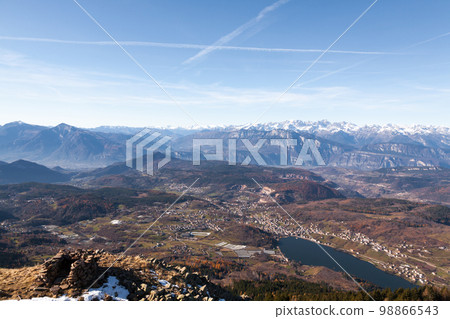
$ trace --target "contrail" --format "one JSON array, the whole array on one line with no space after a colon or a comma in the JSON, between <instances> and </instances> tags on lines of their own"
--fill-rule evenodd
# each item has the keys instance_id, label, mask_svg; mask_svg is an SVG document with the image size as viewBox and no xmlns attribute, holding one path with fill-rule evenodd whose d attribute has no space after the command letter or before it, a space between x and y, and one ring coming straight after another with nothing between
<instances>
[{"instance_id":1,"label":"contrail","mask_svg":"<svg viewBox=\"0 0 450 319\"><path fill-rule=\"evenodd\" d=\"M278 0L278 1L260 11L258 15L239 27L233 31L222 37L210 46L204 49L195 55L188 59L183 62L183 64L188 64L200 58L205 56L215 50L216 50L216 47L224 45L232 40L250 28L254 26L258 23L269 13L275 10L290 0Z\"/></svg>"},{"instance_id":2,"label":"contrail","mask_svg":"<svg viewBox=\"0 0 450 319\"><path fill-rule=\"evenodd\" d=\"M352 69L361 65L377 59L377 57L374 57L358 62L349 66L338 69L317 77L312 79L308 81L302 82L295 86L297 88L317 81L335 74ZM416 47L436 40L450 35L450 31L430 38L425 40L420 41L397 50L392 51L392 54L407 54L405 51Z\"/></svg>"},{"instance_id":3,"label":"contrail","mask_svg":"<svg viewBox=\"0 0 450 319\"><path fill-rule=\"evenodd\" d=\"M87 45L106 46L113 45L111 46L117 45L114 41L91 41L69 40L47 38L25 37L20 37L0 36L0 40L11 41L36 42L62 44ZM320 53L326 51L322 49L304 49L282 48L249 47L243 46L215 46L214 50L252 51L259 52L282 53ZM116 41L123 46L136 46L155 47L181 49L204 49L211 48L211 45L179 43L149 42L151 41ZM396 54L391 52L375 51L340 50L329 50L328 53L367 55L387 55Z\"/></svg>"},{"instance_id":4,"label":"contrail","mask_svg":"<svg viewBox=\"0 0 450 319\"><path fill-rule=\"evenodd\" d=\"M338 69L327 73L307 81L299 83L299 84L295 86L296 88L304 86L304 85L318 81L322 79L338 73L339 73L355 68L360 65L364 64L374 59L369 59L371 60L364 60L356 63L349 66Z\"/></svg>"},{"instance_id":5,"label":"contrail","mask_svg":"<svg viewBox=\"0 0 450 319\"><path fill-rule=\"evenodd\" d=\"M374 0L372 4L357 17L324 51L304 70L286 90L281 93L279 97L262 112L253 124L257 123L261 117L277 103L278 103L285 94L293 87L297 84L300 79L302 79L305 74L311 69L312 69L315 64L317 64L324 55L331 50L332 47L366 14L379 0Z\"/></svg>"},{"instance_id":6,"label":"contrail","mask_svg":"<svg viewBox=\"0 0 450 319\"><path fill-rule=\"evenodd\" d=\"M439 39L443 37L449 36L450 34L450 32L446 32L448 33L441 34L439 35L417 43L411 45L405 48L406 49L415 48L413 47L419 46L426 43Z\"/></svg>"},{"instance_id":7,"label":"contrail","mask_svg":"<svg viewBox=\"0 0 450 319\"><path fill-rule=\"evenodd\" d=\"M117 41L96 19L80 4L76 0L72 0L89 18L93 22L121 49L135 65L149 77L152 81L154 83L163 91L168 98L174 102L176 106L196 124L199 126L198 122L182 107L174 97L167 92L165 88L161 86L161 85L133 56L119 43Z\"/></svg>"}]
</instances>

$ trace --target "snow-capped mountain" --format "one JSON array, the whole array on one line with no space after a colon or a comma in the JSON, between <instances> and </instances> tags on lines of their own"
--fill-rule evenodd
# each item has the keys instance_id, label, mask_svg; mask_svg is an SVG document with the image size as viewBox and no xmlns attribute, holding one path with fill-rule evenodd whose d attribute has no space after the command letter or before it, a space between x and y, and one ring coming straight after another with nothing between
<instances>
[{"instance_id":1,"label":"snow-capped mountain","mask_svg":"<svg viewBox=\"0 0 450 319\"><path fill-rule=\"evenodd\" d=\"M372 143L389 142L394 138L398 141L415 144L416 143L427 146L434 147L450 147L450 128L448 127L425 125L415 125L405 126L393 124L377 125L369 125L359 126L353 123L347 122L331 122L327 120L314 121L286 120L288 121L238 125L213 125L186 127L161 126L152 128L166 133L170 132L180 135L187 135L202 131L236 131L245 130L266 131L281 130L307 133L326 138L338 142L350 143L354 145ZM95 128L89 129L90 131L108 133L128 134L130 135L135 134L144 128L120 126L102 126Z\"/></svg>"},{"instance_id":2,"label":"snow-capped mountain","mask_svg":"<svg viewBox=\"0 0 450 319\"><path fill-rule=\"evenodd\" d=\"M294 120L289 121L265 123L261 124L252 124L225 128L228 130L241 130L239 129L267 131L278 130L286 130L296 132L304 132L325 138L335 142L357 146L361 146L376 143L400 143L422 145L428 147L437 147L450 148L450 127L418 125L404 126L392 124L380 125L371 125L359 126L355 124L347 122L331 122L324 120L314 122Z\"/></svg>"},{"instance_id":3,"label":"snow-capped mountain","mask_svg":"<svg viewBox=\"0 0 450 319\"><path fill-rule=\"evenodd\" d=\"M447 127L436 126L416 125L404 126L392 124L378 125L369 125L359 126L355 124L347 122L331 122L324 120L312 122L313 121L289 120L287 121L263 123L261 124L249 124L241 126L236 126L236 128L266 130L279 129L297 131L305 131L314 134L321 132L336 133L340 131L351 134L366 132L366 133L381 132L385 133L389 132L399 134L406 134L410 135L419 134L450 134L450 129Z\"/></svg>"},{"instance_id":4,"label":"snow-capped mountain","mask_svg":"<svg viewBox=\"0 0 450 319\"><path fill-rule=\"evenodd\" d=\"M288 121L250 125L211 127L179 128L153 128L162 134L171 137L173 157L190 160L192 155L193 139L204 139L219 138L224 140L224 151L228 154L226 141L230 139L249 139L254 144L260 139L272 139L289 138L299 141L297 146L291 148L289 156L294 157L298 155L305 140L313 140L327 165L341 167L356 168L366 170L402 166L437 166L450 167L450 133L448 127L416 125L412 126L389 125L371 125L359 126L346 122L333 123L324 120L316 122ZM0 126L0 161L12 162L21 159L38 162L39 164L72 168L105 166L125 159L125 141L142 128L124 127L101 127L93 129L82 129L63 124L53 127L34 126L19 122L15 122ZM278 165L279 156L275 148L266 143L260 150L268 165ZM248 150L242 143L238 143L238 162L248 156Z\"/></svg>"}]
</instances>

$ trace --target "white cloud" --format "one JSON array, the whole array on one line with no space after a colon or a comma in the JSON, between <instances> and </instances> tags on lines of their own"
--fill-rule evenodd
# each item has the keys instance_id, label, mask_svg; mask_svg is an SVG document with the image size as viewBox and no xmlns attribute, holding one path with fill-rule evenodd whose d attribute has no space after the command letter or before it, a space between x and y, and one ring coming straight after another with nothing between
<instances>
[{"instance_id":1,"label":"white cloud","mask_svg":"<svg viewBox=\"0 0 450 319\"><path fill-rule=\"evenodd\" d=\"M0 88L2 121L21 120L43 124L54 124L60 122L68 122L82 126L94 126L103 124L120 125L192 125L191 121L155 86L145 78L124 75L95 73L84 70L47 64L31 60L19 53L1 51L0 56ZM417 88L401 87L397 90L386 91L381 88L373 87L366 90L341 85L294 88L282 97L280 102L263 118L269 120L275 117L281 119L288 117L295 118L307 111L311 117L320 118L347 115L350 122L353 118L353 113L370 112L390 114L394 112L405 114L425 114L431 111L444 110L449 101L448 89L442 88L437 91L426 87ZM219 84L202 85L189 82L162 82L161 84L200 124L217 124L250 122L259 111L274 101L281 94L278 90L270 88L232 87Z\"/></svg>"},{"instance_id":2,"label":"white cloud","mask_svg":"<svg viewBox=\"0 0 450 319\"><path fill-rule=\"evenodd\" d=\"M414 88L416 89L431 92L437 93L442 94L440 93L446 94L450 94L450 88L443 88L429 87L419 86Z\"/></svg>"},{"instance_id":3,"label":"white cloud","mask_svg":"<svg viewBox=\"0 0 450 319\"><path fill-rule=\"evenodd\" d=\"M11 67L19 66L19 65L23 64L24 60L25 57L23 55L16 52L0 49L0 65Z\"/></svg>"}]
</instances>

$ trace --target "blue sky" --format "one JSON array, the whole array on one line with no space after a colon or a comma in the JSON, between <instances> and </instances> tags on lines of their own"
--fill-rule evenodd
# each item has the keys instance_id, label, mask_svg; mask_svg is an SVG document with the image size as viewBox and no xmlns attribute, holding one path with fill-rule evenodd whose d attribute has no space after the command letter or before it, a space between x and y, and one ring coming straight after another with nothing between
<instances>
[{"instance_id":1,"label":"blue sky","mask_svg":"<svg viewBox=\"0 0 450 319\"><path fill-rule=\"evenodd\" d=\"M0 0L0 124L16 120L45 125L54 125L62 122L84 127L104 125L159 126L225 125L288 120L315 120L346 121L361 124L383 123L448 125L450 100L450 0L380 0L327 52L304 75L280 100L280 95L372 4L374 0L334 0L182 1L160 0L138 1L78 0L80 4L103 26L148 73L139 68L72 0L48 1ZM151 80L148 74L158 82L164 91Z\"/></svg>"}]
</instances>

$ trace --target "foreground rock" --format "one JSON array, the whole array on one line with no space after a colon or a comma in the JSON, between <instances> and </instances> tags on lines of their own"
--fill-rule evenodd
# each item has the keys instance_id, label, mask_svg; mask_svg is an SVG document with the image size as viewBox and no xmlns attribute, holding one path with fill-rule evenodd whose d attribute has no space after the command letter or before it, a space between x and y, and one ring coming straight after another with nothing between
<instances>
[{"instance_id":1,"label":"foreground rock","mask_svg":"<svg viewBox=\"0 0 450 319\"><path fill-rule=\"evenodd\" d=\"M84 250L70 251L62 250L39 266L16 269L0 269L0 299L25 299L46 297L57 298L64 296L74 299L83 300L108 286L108 282L115 282L117 277L118 286L125 288L128 293L126 300L154 301L159 300L172 301L195 300L201 301L226 300L234 300L238 298L222 288L212 283L205 277L195 272L189 272L186 267L170 265L161 260L126 256L118 259L119 256L96 250ZM111 296L105 293L99 294L105 300L118 300L117 296ZM107 279L111 276L115 276L113 281ZM101 297L94 297L88 300L94 300ZM105 275L98 279L106 271Z\"/></svg>"}]
</instances>

